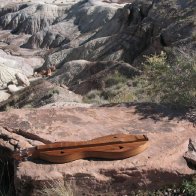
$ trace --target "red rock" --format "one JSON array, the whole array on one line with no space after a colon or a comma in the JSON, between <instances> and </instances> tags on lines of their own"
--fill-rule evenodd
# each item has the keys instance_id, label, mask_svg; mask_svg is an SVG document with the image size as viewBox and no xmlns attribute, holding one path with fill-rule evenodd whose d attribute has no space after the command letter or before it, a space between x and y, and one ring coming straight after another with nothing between
<instances>
[{"instance_id":1,"label":"red rock","mask_svg":"<svg viewBox=\"0 0 196 196\"><path fill-rule=\"evenodd\" d=\"M130 194L131 190L146 188L150 189L164 187L167 185L181 182L182 178L194 173L187 165L183 157L188 145L188 139L194 136L196 130L190 122L183 120L174 119L170 120L166 117L154 120L148 117L145 118L134 106L131 107L105 107L93 108L71 107L44 109L18 110L14 110L4 113L0 113L1 139L0 146L13 150L12 144L9 141L13 140L18 141L18 146L25 148L44 143L50 141L50 142L61 141L86 140L105 135L117 133L146 133L150 140L150 145L149 149L139 155L123 160L112 161L98 160L78 160L70 163L62 164L48 164L40 160L22 162L15 166L15 186L18 195L39 195L38 192L45 183L50 182L50 184L56 180L61 184L64 183L69 185L78 196L84 193L87 195L95 195L99 194L104 195L117 195ZM3 134L7 135L8 141L3 140Z\"/></svg>"}]
</instances>

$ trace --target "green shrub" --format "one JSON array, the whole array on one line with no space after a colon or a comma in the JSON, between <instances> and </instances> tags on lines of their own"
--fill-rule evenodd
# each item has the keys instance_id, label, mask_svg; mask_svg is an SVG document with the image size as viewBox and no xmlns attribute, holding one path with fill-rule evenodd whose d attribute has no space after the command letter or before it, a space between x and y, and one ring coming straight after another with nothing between
<instances>
[{"instance_id":1,"label":"green shrub","mask_svg":"<svg viewBox=\"0 0 196 196\"><path fill-rule=\"evenodd\" d=\"M88 94L83 97L83 101L84 103L88 103L92 104L90 103L100 104L104 104L108 103L101 95L101 91L97 90L91 90L91 91L87 93Z\"/></svg>"},{"instance_id":2,"label":"green shrub","mask_svg":"<svg viewBox=\"0 0 196 196\"><path fill-rule=\"evenodd\" d=\"M132 92L127 89L125 89L125 90L121 92L115 96L110 98L109 101L111 103L122 103L135 101L137 99L134 93L135 92Z\"/></svg>"},{"instance_id":3,"label":"green shrub","mask_svg":"<svg viewBox=\"0 0 196 196\"><path fill-rule=\"evenodd\" d=\"M191 181L187 181L187 180L183 182L182 186L185 192L190 195L196 195L196 176L194 177L193 178Z\"/></svg>"},{"instance_id":4,"label":"green shrub","mask_svg":"<svg viewBox=\"0 0 196 196\"><path fill-rule=\"evenodd\" d=\"M146 57L146 61L144 64L144 68L143 75L136 79L138 85L141 93L141 88L144 94L145 93L150 97L152 101L164 103L168 103L178 107L184 107L195 106L196 102L196 54L188 54L182 51L176 56L175 61L171 62L168 59L166 53L163 52L159 55L157 55Z\"/></svg>"},{"instance_id":5,"label":"green shrub","mask_svg":"<svg viewBox=\"0 0 196 196\"><path fill-rule=\"evenodd\" d=\"M125 83L127 81L127 77L120 73L121 72L116 71L112 74L111 74L108 76L107 77L105 81L106 87L110 87L116 85L120 83Z\"/></svg>"}]
</instances>

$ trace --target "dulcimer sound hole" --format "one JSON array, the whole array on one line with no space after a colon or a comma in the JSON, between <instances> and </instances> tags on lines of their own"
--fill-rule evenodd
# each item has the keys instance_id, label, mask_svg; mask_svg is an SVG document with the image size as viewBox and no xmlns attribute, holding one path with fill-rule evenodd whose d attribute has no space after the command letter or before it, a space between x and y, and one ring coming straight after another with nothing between
<instances>
[{"instance_id":1,"label":"dulcimer sound hole","mask_svg":"<svg viewBox=\"0 0 196 196\"><path fill-rule=\"evenodd\" d=\"M122 149L123 147L124 146L119 146L119 149Z\"/></svg>"},{"instance_id":2,"label":"dulcimer sound hole","mask_svg":"<svg viewBox=\"0 0 196 196\"><path fill-rule=\"evenodd\" d=\"M59 152L62 154L64 154L64 151Z\"/></svg>"}]
</instances>

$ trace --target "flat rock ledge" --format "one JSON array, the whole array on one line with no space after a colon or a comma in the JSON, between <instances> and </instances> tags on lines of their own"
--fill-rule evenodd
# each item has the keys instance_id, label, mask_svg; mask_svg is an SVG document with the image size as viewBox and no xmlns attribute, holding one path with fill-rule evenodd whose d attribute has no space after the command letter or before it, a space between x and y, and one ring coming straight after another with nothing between
<instances>
[{"instance_id":1,"label":"flat rock ledge","mask_svg":"<svg viewBox=\"0 0 196 196\"><path fill-rule=\"evenodd\" d=\"M178 121L176 118L171 119L164 117L153 119L140 113L134 105L129 107L93 107L89 108L75 107L12 110L7 112L0 113L0 146L2 151L1 156L8 156L14 149L18 148L22 149L45 143L65 140L69 141L78 140L86 140L101 136L118 133L135 134L147 134L150 140L150 147L144 152L134 157L123 160L112 161L100 160L78 160L70 163L62 164L51 164L38 160L15 163L15 172L14 181L17 195L40 195L40 190L48 183L58 182L57 186L67 185L72 189L75 195L130 195L131 191L141 189L146 189L150 190L164 187L175 183L177 184L194 173L194 171L188 167L183 155L187 150L189 138L195 136L196 130L190 122L183 120Z\"/></svg>"}]
</instances>

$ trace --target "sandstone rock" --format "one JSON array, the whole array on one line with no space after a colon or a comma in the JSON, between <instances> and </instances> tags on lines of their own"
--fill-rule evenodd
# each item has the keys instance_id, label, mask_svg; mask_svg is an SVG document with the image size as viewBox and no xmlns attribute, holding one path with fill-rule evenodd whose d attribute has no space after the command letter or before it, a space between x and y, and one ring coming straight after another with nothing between
<instances>
[{"instance_id":1,"label":"sandstone rock","mask_svg":"<svg viewBox=\"0 0 196 196\"><path fill-rule=\"evenodd\" d=\"M72 101L73 102L57 102L48 104L41 107L42 108L61 108L65 107L67 108L71 107L69 108L78 107L83 107L87 108L86 107L88 108L94 105L90 104L82 103L80 103Z\"/></svg>"},{"instance_id":2,"label":"sandstone rock","mask_svg":"<svg viewBox=\"0 0 196 196\"><path fill-rule=\"evenodd\" d=\"M187 162L196 168L196 139L189 139L188 151L184 154L184 158L185 158Z\"/></svg>"},{"instance_id":3,"label":"sandstone rock","mask_svg":"<svg viewBox=\"0 0 196 196\"><path fill-rule=\"evenodd\" d=\"M185 178L194 173L187 165L183 158L187 145L187 138L195 136L195 127L189 122L184 120L180 121L176 118L171 119L164 117L151 118L146 115L148 109L151 114L154 110L149 106L145 108L145 114L141 112L144 106L139 110L139 104L137 107L133 106L125 107L95 107L91 108L79 107L66 107L46 109L14 110L4 113L0 113L0 125L1 129L0 136L1 140L0 145L2 149L13 151L12 139L17 142L16 148L22 149L44 143L60 141L73 141L86 140L105 135L119 133L146 134L150 140L150 147L140 155L123 160L112 161L88 159L89 160L78 160L70 163L62 164L46 164L46 162L35 160L29 160L25 162L15 163L15 187L18 195L38 195L41 188L48 183L50 184L54 183L55 188L58 188L57 181L59 185L65 184L71 187L75 195L129 195L132 190L145 189L162 188L170 184L180 183Z\"/></svg>"},{"instance_id":4,"label":"sandstone rock","mask_svg":"<svg viewBox=\"0 0 196 196\"><path fill-rule=\"evenodd\" d=\"M16 75L15 75L19 85L25 86L29 86L30 84L30 83L27 77L24 75L20 73L16 73Z\"/></svg>"}]
</instances>

